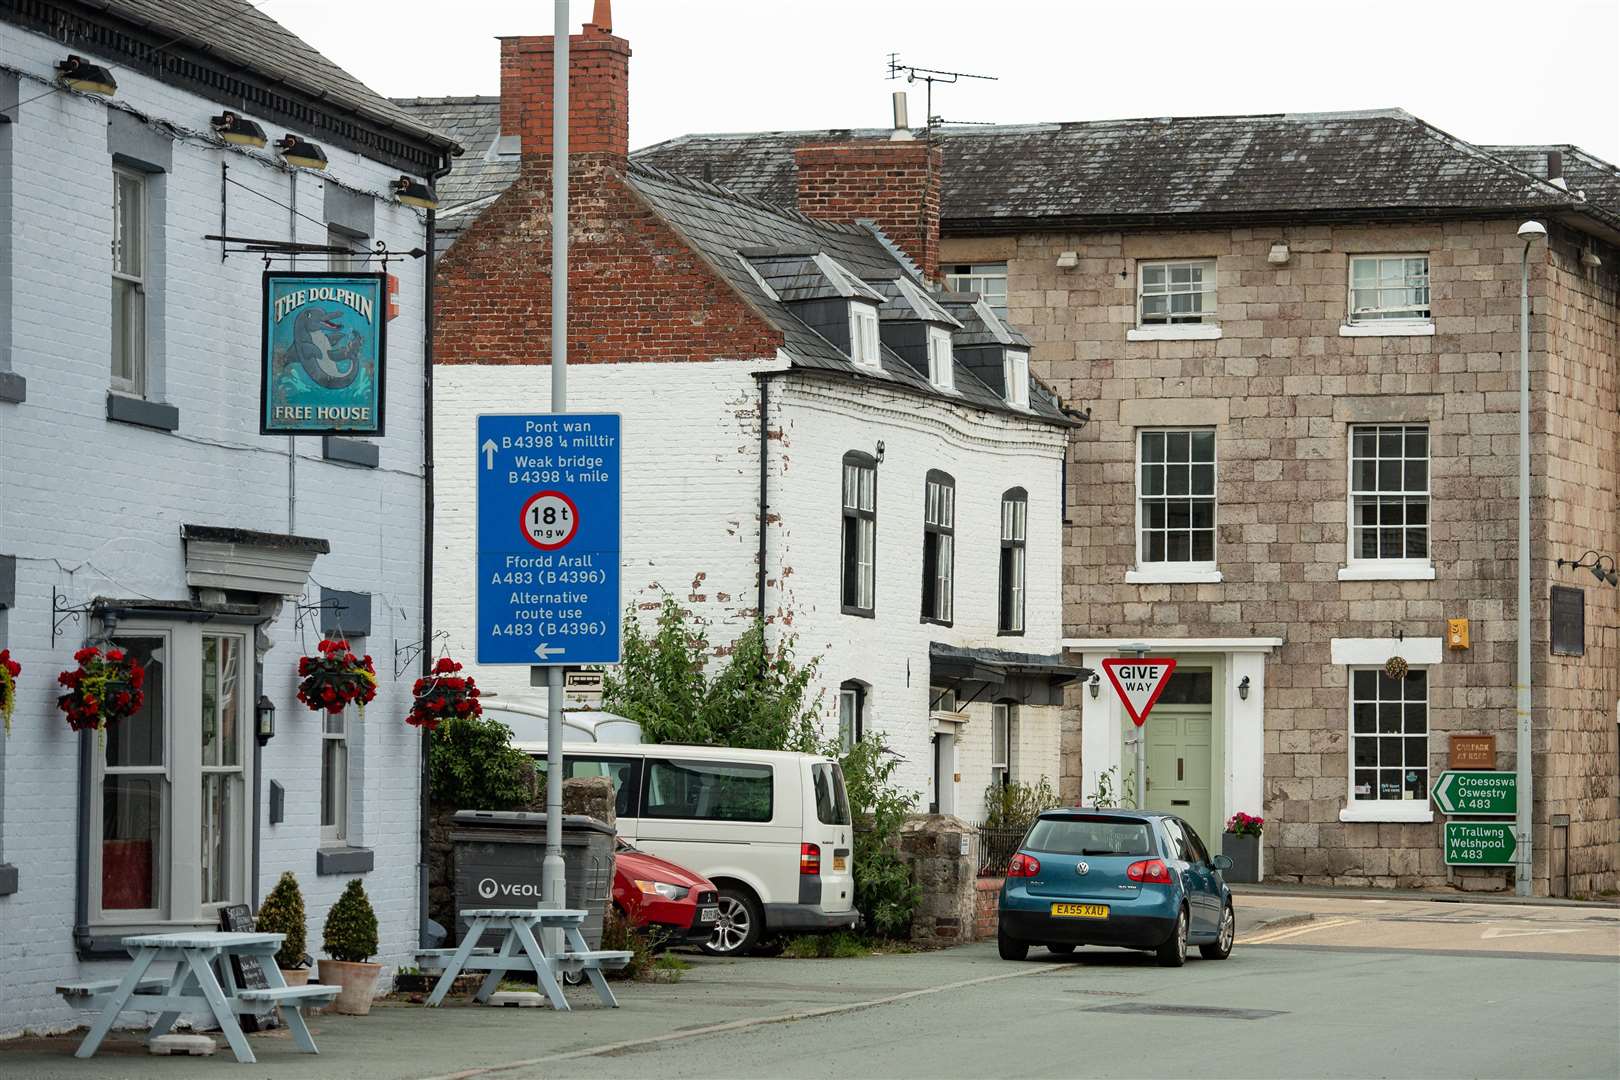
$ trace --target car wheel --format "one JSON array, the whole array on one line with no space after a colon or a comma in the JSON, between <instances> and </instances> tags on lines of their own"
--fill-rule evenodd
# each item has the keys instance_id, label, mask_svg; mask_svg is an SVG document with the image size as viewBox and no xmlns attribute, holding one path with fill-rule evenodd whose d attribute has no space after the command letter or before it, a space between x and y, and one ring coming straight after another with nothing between
<instances>
[{"instance_id":1,"label":"car wheel","mask_svg":"<svg viewBox=\"0 0 1620 1080\"><path fill-rule=\"evenodd\" d=\"M998 926L997 942L999 955L1002 960L1013 961L1022 961L1027 959L1030 943L1009 936L1004 929Z\"/></svg>"},{"instance_id":2,"label":"car wheel","mask_svg":"<svg viewBox=\"0 0 1620 1080\"><path fill-rule=\"evenodd\" d=\"M1156 956L1160 966L1173 967L1181 967L1185 962L1187 953L1188 919L1187 909L1183 907L1178 913L1175 927L1171 935L1156 951Z\"/></svg>"},{"instance_id":3,"label":"car wheel","mask_svg":"<svg viewBox=\"0 0 1620 1080\"><path fill-rule=\"evenodd\" d=\"M719 890L718 905L719 916L713 935L701 948L705 953L718 956L734 956L746 954L760 939L763 929L763 919L759 906L752 896L738 889L724 888Z\"/></svg>"},{"instance_id":4,"label":"car wheel","mask_svg":"<svg viewBox=\"0 0 1620 1080\"><path fill-rule=\"evenodd\" d=\"M1059 955L1068 955L1073 953L1076 947L1073 943L1053 943L1046 946L1050 952Z\"/></svg>"},{"instance_id":5,"label":"car wheel","mask_svg":"<svg viewBox=\"0 0 1620 1080\"><path fill-rule=\"evenodd\" d=\"M1201 956L1206 959L1221 960L1230 956L1235 938L1235 918L1230 902L1224 906L1216 942L1199 946Z\"/></svg>"}]
</instances>

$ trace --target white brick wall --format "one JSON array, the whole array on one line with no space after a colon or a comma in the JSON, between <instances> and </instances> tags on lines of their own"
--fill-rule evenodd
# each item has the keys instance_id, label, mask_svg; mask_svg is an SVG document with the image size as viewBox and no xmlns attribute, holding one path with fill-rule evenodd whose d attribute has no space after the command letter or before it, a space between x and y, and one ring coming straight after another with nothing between
<instances>
[{"instance_id":1,"label":"white brick wall","mask_svg":"<svg viewBox=\"0 0 1620 1080\"><path fill-rule=\"evenodd\" d=\"M363 879L380 919L383 963L407 962L417 934L417 737L402 723L412 674L393 680L393 648L420 638L422 263L406 259L389 265L400 280L401 315L389 328L388 429L376 471L323 462L319 438L298 440L296 522L289 519L287 440L257 435L260 261L244 254L220 261L219 245L201 239L220 228L220 163L228 162L231 178L285 205L297 188L296 239L324 243L321 177L303 172L294 179L263 153L227 152L197 137L176 139L166 186L164 398L180 410L179 432L165 433L107 421L111 161L107 149L108 103L49 89L43 81L66 49L53 41L0 24L0 66L22 72L22 107L13 128L13 221L0 221L0 243L14 244L13 325L9 326L11 366L28 380L25 404L0 404L0 551L18 557L17 607L0 615L0 640L25 667L13 734L0 744L0 860L19 867L21 891L0 899L0 1035L65 1027L81 1020L50 991L55 983L117 968L78 962L73 948L78 744L55 707L56 678L89 628L72 622L52 645L51 588L78 605L96 596L187 599L179 526L192 523L325 537L333 549L314 564L311 603L322 585L373 593L373 635L381 692L356 732L359 843L375 849L375 869ZM300 876L315 953L322 924L345 880L315 875L319 804L319 719L294 701L296 659L303 651L290 604L272 625L264 689L278 705L278 735L264 751L260 789L273 779L287 788L287 821L262 829L260 896L285 868ZM120 68L118 100L184 131L204 132L221 106ZM229 230L238 236L290 237L289 210L234 186L229 191ZM382 192L399 171L330 146L328 177L363 191ZM401 251L423 245L422 214L379 200L375 236Z\"/></svg>"}]
</instances>

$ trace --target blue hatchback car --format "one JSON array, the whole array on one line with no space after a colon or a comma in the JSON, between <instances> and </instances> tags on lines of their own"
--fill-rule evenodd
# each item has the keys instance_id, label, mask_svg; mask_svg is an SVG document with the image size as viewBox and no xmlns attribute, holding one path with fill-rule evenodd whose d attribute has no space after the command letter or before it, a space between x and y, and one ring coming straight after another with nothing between
<instances>
[{"instance_id":1,"label":"blue hatchback car","mask_svg":"<svg viewBox=\"0 0 1620 1080\"><path fill-rule=\"evenodd\" d=\"M1162 965L1179 967L1184 963L1189 945L1197 945L1206 959L1225 959L1232 950L1235 928L1231 893L1220 872L1233 865L1227 855L1210 856L1194 829L1180 818L1163 812L1114 809L1067 808L1044 811L1030 828L1012 859L1000 894L998 944L1002 960L1024 960L1033 944L1066 954L1079 945L1113 946L1153 951Z\"/></svg>"}]
</instances>

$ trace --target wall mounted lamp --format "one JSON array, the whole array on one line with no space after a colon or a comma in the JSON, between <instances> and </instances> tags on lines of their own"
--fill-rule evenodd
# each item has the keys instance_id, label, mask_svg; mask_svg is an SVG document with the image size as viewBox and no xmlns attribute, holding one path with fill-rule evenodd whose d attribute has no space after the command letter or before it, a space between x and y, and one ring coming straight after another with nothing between
<instances>
[{"instance_id":1,"label":"wall mounted lamp","mask_svg":"<svg viewBox=\"0 0 1620 1080\"><path fill-rule=\"evenodd\" d=\"M117 89L117 83L109 70L105 67L91 63L76 55L71 55L56 64L57 78L62 85L75 90L107 96L114 94Z\"/></svg>"},{"instance_id":2,"label":"wall mounted lamp","mask_svg":"<svg viewBox=\"0 0 1620 1080\"><path fill-rule=\"evenodd\" d=\"M875 449L875 459L878 464L884 461L886 448L884 440L878 440Z\"/></svg>"},{"instance_id":3,"label":"wall mounted lamp","mask_svg":"<svg viewBox=\"0 0 1620 1080\"><path fill-rule=\"evenodd\" d=\"M428 210L435 210L439 204L436 194L428 184L413 179L406 175L401 175L391 186L400 203Z\"/></svg>"},{"instance_id":4,"label":"wall mounted lamp","mask_svg":"<svg viewBox=\"0 0 1620 1080\"><path fill-rule=\"evenodd\" d=\"M1613 555L1601 554L1593 550L1589 550L1576 560L1569 560L1561 558L1556 561L1558 568L1588 568L1598 581L1613 586L1620 585L1620 576L1617 572L1616 560ZM1606 560L1609 568L1603 568ZM1587 558L1591 557L1592 561L1588 563Z\"/></svg>"},{"instance_id":5,"label":"wall mounted lamp","mask_svg":"<svg viewBox=\"0 0 1620 1080\"><path fill-rule=\"evenodd\" d=\"M268 695L260 694L255 709L256 735L260 746L264 746L275 735L275 719L276 709L274 703Z\"/></svg>"},{"instance_id":6,"label":"wall mounted lamp","mask_svg":"<svg viewBox=\"0 0 1620 1080\"><path fill-rule=\"evenodd\" d=\"M1091 697L1096 700L1099 697L1100 689L1100 677L1094 672L1088 681L1088 685Z\"/></svg>"},{"instance_id":7,"label":"wall mounted lamp","mask_svg":"<svg viewBox=\"0 0 1620 1080\"><path fill-rule=\"evenodd\" d=\"M1240 700L1246 701L1249 696L1251 681L1250 677L1245 675L1241 680L1237 688Z\"/></svg>"},{"instance_id":8,"label":"wall mounted lamp","mask_svg":"<svg viewBox=\"0 0 1620 1080\"><path fill-rule=\"evenodd\" d=\"M263 128L255 122L246 119L231 111L227 111L211 118L211 128L227 143L258 148L266 147L268 140Z\"/></svg>"},{"instance_id":9,"label":"wall mounted lamp","mask_svg":"<svg viewBox=\"0 0 1620 1080\"><path fill-rule=\"evenodd\" d=\"M284 161L289 165L319 170L324 170L328 163L324 150L318 145L288 133L275 144Z\"/></svg>"}]
</instances>

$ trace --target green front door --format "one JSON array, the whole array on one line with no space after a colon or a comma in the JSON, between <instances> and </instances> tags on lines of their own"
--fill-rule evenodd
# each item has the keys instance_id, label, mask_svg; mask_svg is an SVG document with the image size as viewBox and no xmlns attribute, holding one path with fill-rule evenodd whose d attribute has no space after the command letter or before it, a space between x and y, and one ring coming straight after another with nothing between
<instances>
[{"instance_id":1,"label":"green front door","mask_svg":"<svg viewBox=\"0 0 1620 1080\"><path fill-rule=\"evenodd\" d=\"M1146 808L1172 813L1187 820L1204 840L1206 847L1218 847L1211 821L1212 739L1213 722L1209 706L1160 705L1154 707L1145 725L1146 737L1147 779Z\"/></svg>"}]
</instances>

